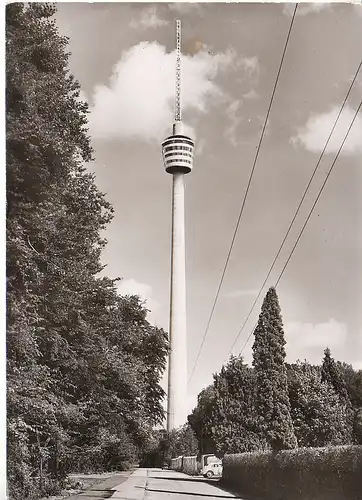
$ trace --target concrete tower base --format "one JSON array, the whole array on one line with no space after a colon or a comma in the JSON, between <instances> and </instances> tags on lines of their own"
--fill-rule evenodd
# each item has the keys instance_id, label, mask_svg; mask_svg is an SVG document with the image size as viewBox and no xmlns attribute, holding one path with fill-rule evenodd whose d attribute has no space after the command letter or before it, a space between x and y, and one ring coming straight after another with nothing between
<instances>
[{"instance_id":1,"label":"concrete tower base","mask_svg":"<svg viewBox=\"0 0 362 500\"><path fill-rule=\"evenodd\" d=\"M171 293L170 316L170 340L171 352L169 358L168 395L167 418L167 430L170 431L182 425L186 422L187 414L187 352L186 329L186 283L185 260L185 219L184 196L184 174L176 171L173 175L172 206L172 243L171 266Z\"/></svg>"}]
</instances>

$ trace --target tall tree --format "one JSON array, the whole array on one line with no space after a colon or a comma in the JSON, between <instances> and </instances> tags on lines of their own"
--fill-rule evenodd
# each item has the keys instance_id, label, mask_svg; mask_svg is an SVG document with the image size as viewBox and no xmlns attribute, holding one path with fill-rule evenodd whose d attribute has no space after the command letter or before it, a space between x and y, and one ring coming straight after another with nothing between
<instances>
[{"instance_id":1,"label":"tall tree","mask_svg":"<svg viewBox=\"0 0 362 500\"><path fill-rule=\"evenodd\" d=\"M18 484L20 498L26 492L32 493L33 485L31 478L34 470L43 468L42 455L47 456L57 448L60 440L68 439L59 422L69 408L57 394L56 372L53 364L44 362L44 342L50 341L54 335L47 320L56 288L73 265L72 258L79 248L70 248L61 238L72 226L71 214L63 230L58 221L66 218L62 198L72 196L71 186L81 174L81 161L90 161L92 152L86 132L86 104L78 102L79 87L67 70L66 40L59 36L51 18L55 11L53 6L46 4L8 4L6 14L6 45L7 205L7 341L9 476L10 495L16 495L14 485ZM86 261L90 253L96 255L99 250L98 221L94 221L87 252L83 255ZM99 198L98 218L101 225L110 218L110 206ZM57 349L53 349L52 358L61 355L64 345L58 337ZM70 254L62 258L61 245L70 249ZM94 212L83 214L90 219ZM58 249L53 243L58 239ZM84 233L90 228L85 225Z\"/></svg>"},{"instance_id":2,"label":"tall tree","mask_svg":"<svg viewBox=\"0 0 362 500\"><path fill-rule=\"evenodd\" d=\"M221 455L228 453L240 453L265 448L266 444L260 437L258 433L258 429L256 424L257 420L254 401L256 396L254 370L245 364L242 357L231 357L227 365L223 366L219 374L214 375L214 403L212 413L212 434L217 453Z\"/></svg>"},{"instance_id":3,"label":"tall tree","mask_svg":"<svg viewBox=\"0 0 362 500\"><path fill-rule=\"evenodd\" d=\"M106 242L100 235L112 218L114 210L96 186L94 177L84 165L92 159L92 150L87 131L87 105L79 99L80 87L68 70L67 39L60 36L54 21L55 6L42 3L12 3L6 8L7 229L7 369L8 391L8 479L11 499L24 499L55 492L68 467L99 468L120 467L135 459L147 441L153 424L163 419L162 403L163 391L159 383L165 365L168 346L165 332L148 324L146 309L137 297L119 297L116 281L98 275L104 269L99 258Z\"/></svg>"},{"instance_id":4,"label":"tall tree","mask_svg":"<svg viewBox=\"0 0 362 500\"><path fill-rule=\"evenodd\" d=\"M180 430L178 434L178 438L179 454L185 456L193 456L197 455L199 451L198 446L198 442L196 436L194 432L189 424L185 424Z\"/></svg>"},{"instance_id":5,"label":"tall tree","mask_svg":"<svg viewBox=\"0 0 362 500\"><path fill-rule=\"evenodd\" d=\"M339 364L335 362L334 358L332 357L330 349L327 347L324 352L324 355L321 372L321 380L333 388L338 397L340 402L346 409L347 414L346 417L346 424L348 425L351 437L356 429L355 435L359 433L358 429L359 425L358 414L352 406L352 405L344 378L343 373ZM357 437L357 443L359 440Z\"/></svg>"},{"instance_id":6,"label":"tall tree","mask_svg":"<svg viewBox=\"0 0 362 500\"><path fill-rule=\"evenodd\" d=\"M324 349L324 356L322 366L321 374L321 378L322 382L326 382L330 384L334 389L341 399L349 403L350 403L349 397L345 382L341 371L338 365L332 356L329 348Z\"/></svg>"},{"instance_id":7,"label":"tall tree","mask_svg":"<svg viewBox=\"0 0 362 500\"><path fill-rule=\"evenodd\" d=\"M255 330L255 339L253 347L253 364L256 376L256 407L260 432L274 450L289 449L296 447L297 443L290 413L290 405L288 394L287 376L285 365L285 342L280 308L276 290L272 287L268 291L263 303L257 326Z\"/></svg>"},{"instance_id":8,"label":"tall tree","mask_svg":"<svg viewBox=\"0 0 362 500\"><path fill-rule=\"evenodd\" d=\"M197 405L188 417L188 422L195 433L198 442L198 446L201 454L215 453L216 449L212 431L213 423L212 418L215 401L215 390L213 384L202 390L198 396Z\"/></svg>"}]
</instances>

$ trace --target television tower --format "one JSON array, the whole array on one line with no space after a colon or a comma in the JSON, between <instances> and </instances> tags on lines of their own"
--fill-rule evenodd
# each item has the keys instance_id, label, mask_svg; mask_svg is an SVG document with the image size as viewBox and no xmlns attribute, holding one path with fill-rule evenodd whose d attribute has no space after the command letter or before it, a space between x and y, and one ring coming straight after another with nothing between
<instances>
[{"instance_id":1,"label":"television tower","mask_svg":"<svg viewBox=\"0 0 362 500\"><path fill-rule=\"evenodd\" d=\"M170 347L168 381L167 420L167 430L170 431L184 424L187 416L187 346L186 323L186 283L185 260L185 219L184 196L184 176L192 170L195 142L185 134L181 113L181 21L176 20L176 78L175 101L175 121L173 125L173 134L165 139L162 145L162 151L165 170L173 176L172 200L172 231L171 254L170 323L169 327L170 341Z\"/></svg>"}]
</instances>

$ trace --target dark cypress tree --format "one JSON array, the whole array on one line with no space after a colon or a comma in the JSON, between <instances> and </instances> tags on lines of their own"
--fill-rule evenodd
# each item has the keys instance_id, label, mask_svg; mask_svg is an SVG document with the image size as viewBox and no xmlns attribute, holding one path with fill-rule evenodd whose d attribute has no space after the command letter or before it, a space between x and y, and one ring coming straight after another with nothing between
<instances>
[{"instance_id":1,"label":"dark cypress tree","mask_svg":"<svg viewBox=\"0 0 362 500\"><path fill-rule=\"evenodd\" d=\"M281 313L276 290L272 287L268 292L264 300L255 333L255 339L253 347L253 364L256 374L256 407L260 432L270 445L273 450L291 449L297 447L297 442L294 432L290 411L290 404L288 396L287 374L285 364L285 343Z\"/></svg>"}]
</instances>

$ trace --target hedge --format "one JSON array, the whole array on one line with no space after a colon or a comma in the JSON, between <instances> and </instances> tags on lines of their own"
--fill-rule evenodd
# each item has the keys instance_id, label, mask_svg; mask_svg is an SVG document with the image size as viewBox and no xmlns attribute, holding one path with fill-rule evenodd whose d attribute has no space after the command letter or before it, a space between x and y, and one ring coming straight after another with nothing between
<instances>
[{"instance_id":1,"label":"hedge","mask_svg":"<svg viewBox=\"0 0 362 500\"><path fill-rule=\"evenodd\" d=\"M223 462L223 476L222 481L225 486L245 495L256 498L271 500L362 500L362 446L355 446L351 445L319 448L301 448L277 453L267 452L262 452L225 455Z\"/></svg>"}]
</instances>

